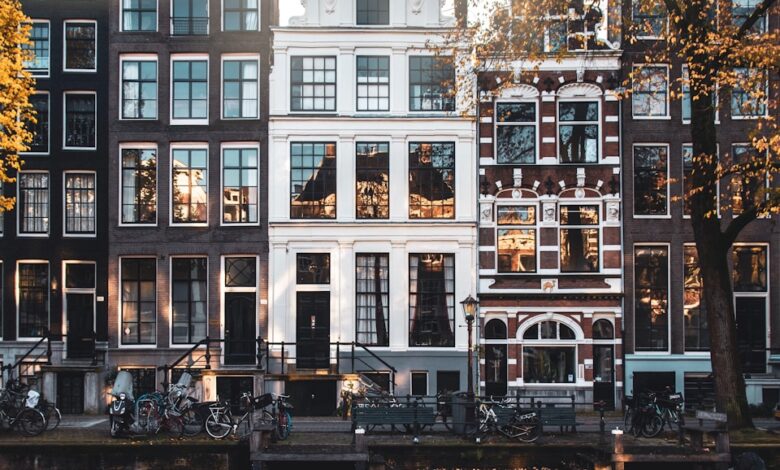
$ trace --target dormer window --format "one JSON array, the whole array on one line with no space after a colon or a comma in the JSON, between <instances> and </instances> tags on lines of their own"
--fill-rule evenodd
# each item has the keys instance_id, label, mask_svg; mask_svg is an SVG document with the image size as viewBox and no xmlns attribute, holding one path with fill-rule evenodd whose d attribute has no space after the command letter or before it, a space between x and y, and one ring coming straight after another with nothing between
<instances>
[{"instance_id":1,"label":"dormer window","mask_svg":"<svg viewBox=\"0 0 780 470\"><path fill-rule=\"evenodd\" d=\"M356 5L356 24L361 26L364 25L374 26L381 25L389 25L389 0L357 0Z\"/></svg>"}]
</instances>

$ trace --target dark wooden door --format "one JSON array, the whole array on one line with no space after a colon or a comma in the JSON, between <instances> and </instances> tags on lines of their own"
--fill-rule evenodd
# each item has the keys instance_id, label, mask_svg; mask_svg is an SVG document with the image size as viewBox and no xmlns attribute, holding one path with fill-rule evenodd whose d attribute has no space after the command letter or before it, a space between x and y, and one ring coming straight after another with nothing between
<instances>
[{"instance_id":1,"label":"dark wooden door","mask_svg":"<svg viewBox=\"0 0 780 470\"><path fill-rule=\"evenodd\" d=\"M737 297L735 304L736 313L737 345L741 360L743 364L743 372L754 373L765 373L767 368L766 361L766 300L762 297Z\"/></svg>"},{"instance_id":2,"label":"dark wooden door","mask_svg":"<svg viewBox=\"0 0 780 470\"><path fill-rule=\"evenodd\" d=\"M332 380L308 380L304 381L288 381L285 385L285 393L291 397L290 402L295 407L294 411L297 416L329 416L333 415L337 402L336 398L337 392L336 381Z\"/></svg>"},{"instance_id":3,"label":"dark wooden door","mask_svg":"<svg viewBox=\"0 0 780 470\"><path fill-rule=\"evenodd\" d=\"M614 410L615 404L614 364L614 346L610 345L593 345L593 352L594 382L593 397L594 402L604 401L606 404L605 409L610 410Z\"/></svg>"},{"instance_id":4,"label":"dark wooden door","mask_svg":"<svg viewBox=\"0 0 780 470\"><path fill-rule=\"evenodd\" d=\"M485 368L486 372L485 381L485 395L492 396L505 396L507 392L507 345L484 345L485 355Z\"/></svg>"},{"instance_id":5,"label":"dark wooden door","mask_svg":"<svg viewBox=\"0 0 780 470\"><path fill-rule=\"evenodd\" d=\"M256 358L256 338L255 293L225 293L225 364L255 364Z\"/></svg>"},{"instance_id":6,"label":"dark wooden door","mask_svg":"<svg viewBox=\"0 0 780 470\"><path fill-rule=\"evenodd\" d=\"M70 293L66 295L67 335L67 357L71 359L80 358L92 358L94 354L94 337L93 333L94 321L94 294Z\"/></svg>"},{"instance_id":7,"label":"dark wooden door","mask_svg":"<svg viewBox=\"0 0 780 470\"><path fill-rule=\"evenodd\" d=\"M297 292L297 326L296 349L296 364L298 369L327 369L330 365L330 311L329 307L330 299L329 292Z\"/></svg>"},{"instance_id":8,"label":"dark wooden door","mask_svg":"<svg viewBox=\"0 0 780 470\"><path fill-rule=\"evenodd\" d=\"M217 394L219 401L228 400L231 406L232 412L238 415L241 413L241 397L243 393L250 392L254 397L254 378L250 376L234 376L232 377L217 377Z\"/></svg>"},{"instance_id":9,"label":"dark wooden door","mask_svg":"<svg viewBox=\"0 0 780 470\"><path fill-rule=\"evenodd\" d=\"M79 372L62 372L57 374L57 406L63 414L82 414L84 411L84 374Z\"/></svg>"}]
</instances>

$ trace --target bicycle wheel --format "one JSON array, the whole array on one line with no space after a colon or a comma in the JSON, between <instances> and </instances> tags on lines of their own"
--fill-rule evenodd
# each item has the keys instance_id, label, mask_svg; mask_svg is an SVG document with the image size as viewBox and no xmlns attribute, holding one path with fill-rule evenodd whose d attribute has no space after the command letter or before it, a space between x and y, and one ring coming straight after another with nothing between
<instances>
[{"instance_id":1,"label":"bicycle wheel","mask_svg":"<svg viewBox=\"0 0 780 470\"><path fill-rule=\"evenodd\" d=\"M523 419L514 416L506 426L499 428L500 432L509 438L514 439L518 439L524 442L532 442L536 440L540 437L542 428L540 420L537 416L522 418Z\"/></svg>"},{"instance_id":2,"label":"bicycle wheel","mask_svg":"<svg viewBox=\"0 0 780 470\"><path fill-rule=\"evenodd\" d=\"M232 422L224 413L218 412L210 414L205 423L206 432L213 438L218 439L223 439L228 436L232 429Z\"/></svg>"},{"instance_id":3,"label":"bicycle wheel","mask_svg":"<svg viewBox=\"0 0 780 470\"><path fill-rule=\"evenodd\" d=\"M650 438L655 437L661 432L663 424L661 417L657 415L654 415L647 418L643 424L641 431L642 436Z\"/></svg>"},{"instance_id":4,"label":"bicycle wheel","mask_svg":"<svg viewBox=\"0 0 780 470\"><path fill-rule=\"evenodd\" d=\"M182 414L183 434L186 436L191 437L197 435L203 430L204 424L203 418L194 408L189 408Z\"/></svg>"},{"instance_id":5,"label":"bicycle wheel","mask_svg":"<svg viewBox=\"0 0 780 470\"><path fill-rule=\"evenodd\" d=\"M178 439L182 437L184 429L183 419L182 419L181 415L172 415L168 414L163 418L161 426L169 437Z\"/></svg>"},{"instance_id":6,"label":"bicycle wheel","mask_svg":"<svg viewBox=\"0 0 780 470\"><path fill-rule=\"evenodd\" d=\"M288 438L292 427L292 417L288 411L280 411L278 417L276 428L276 435L279 440L284 440Z\"/></svg>"},{"instance_id":7,"label":"bicycle wheel","mask_svg":"<svg viewBox=\"0 0 780 470\"><path fill-rule=\"evenodd\" d=\"M274 418L272 413L267 410L264 409L259 419L258 423L262 425L266 425L268 424L273 425L274 423Z\"/></svg>"},{"instance_id":8,"label":"bicycle wheel","mask_svg":"<svg viewBox=\"0 0 780 470\"><path fill-rule=\"evenodd\" d=\"M55 430L59 425L61 421L61 414L59 409L52 403L46 402L41 412L43 413L46 420L46 430L51 431Z\"/></svg>"},{"instance_id":9,"label":"bicycle wheel","mask_svg":"<svg viewBox=\"0 0 780 470\"><path fill-rule=\"evenodd\" d=\"M30 408L26 408L19 413L16 418L15 424L18 424L24 434L28 436L36 436L42 433L46 428L46 423L45 418L41 412L35 409Z\"/></svg>"},{"instance_id":10,"label":"bicycle wheel","mask_svg":"<svg viewBox=\"0 0 780 470\"><path fill-rule=\"evenodd\" d=\"M448 431L452 431L452 422L450 421L448 421L448 417L446 414L442 414L441 416L443 425Z\"/></svg>"},{"instance_id":11,"label":"bicycle wheel","mask_svg":"<svg viewBox=\"0 0 780 470\"><path fill-rule=\"evenodd\" d=\"M624 431L628 433L629 432L631 432L633 425L633 412L632 408L628 407L625 412L624 417Z\"/></svg>"}]
</instances>

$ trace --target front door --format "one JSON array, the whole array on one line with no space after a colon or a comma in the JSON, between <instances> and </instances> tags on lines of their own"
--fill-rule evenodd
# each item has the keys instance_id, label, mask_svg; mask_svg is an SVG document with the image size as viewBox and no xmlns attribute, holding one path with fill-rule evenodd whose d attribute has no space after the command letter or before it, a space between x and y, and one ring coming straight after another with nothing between
<instances>
[{"instance_id":1,"label":"front door","mask_svg":"<svg viewBox=\"0 0 780 470\"><path fill-rule=\"evenodd\" d=\"M62 372L57 374L57 404L62 413L67 414L82 414L84 411L84 374L80 372Z\"/></svg>"},{"instance_id":2,"label":"front door","mask_svg":"<svg viewBox=\"0 0 780 470\"><path fill-rule=\"evenodd\" d=\"M614 410L615 404L614 375L614 346L610 345L594 345L593 350L594 383L593 396L594 403L601 401L606 403L605 410Z\"/></svg>"},{"instance_id":3,"label":"front door","mask_svg":"<svg viewBox=\"0 0 780 470\"><path fill-rule=\"evenodd\" d=\"M327 369L330 365L330 312L329 308L330 300L330 292L297 292L297 325L296 348L296 364L298 369Z\"/></svg>"},{"instance_id":4,"label":"front door","mask_svg":"<svg viewBox=\"0 0 780 470\"><path fill-rule=\"evenodd\" d=\"M743 372L750 373L766 373L766 360L766 300L762 297L737 297L735 304L736 315L737 345L743 367Z\"/></svg>"},{"instance_id":5,"label":"front door","mask_svg":"<svg viewBox=\"0 0 780 470\"><path fill-rule=\"evenodd\" d=\"M94 295L82 293L67 293L66 298L67 332L67 357L71 359L79 358L81 359L92 358L94 354Z\"/></svg>"},{"instance_id":6,"label":"front door","mask_svg":"<svg viewBox=\"0 0 780 470\"><path fill-rule=\"evenodd\" d=\"M285 385L285 393L290 396L290 401L294 409L296 415L303 416L332 416L335 410L337 402L337 382L334 380L307 380L303 381L287 381Z\"/></svg>"},{"instance_id":7,"label":"front door","mask_svg":"<svg viewBox=\"0 0 780 470\"><path fill-rule=\"evenodd\" d=\"M507 393L507 345L498 345L490 344L484 345L485 355L485 369L486 373L485 380L485 394L489 396L505 396Z\"/></svg>"},{"instance_id":8,"label":"front door","mask_svg":"<svg viewBox=\"0 0 780 470\"><path fill-rule=\"evenodd\" d=\"M255 364L256 357L255 318L255 293L225 293L225 364Z\"/></svg>"}]
</instances>

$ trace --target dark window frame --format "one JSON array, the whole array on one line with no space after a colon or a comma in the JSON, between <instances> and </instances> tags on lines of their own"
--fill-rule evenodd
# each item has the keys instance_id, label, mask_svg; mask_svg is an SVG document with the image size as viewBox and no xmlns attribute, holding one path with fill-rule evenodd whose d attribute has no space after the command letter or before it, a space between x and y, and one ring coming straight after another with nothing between
<instances>
[{"instance_id":1,"label":"dark window frame","mask_svg":"<svg viewBox=\"0 0 780 470\"><path fill-rule=\"evenodd\" d=\"M63 113L64 117L63 134L63 150L97 150L97 92L86 92L66 91L63 95ZM88 111L87 106L90 99L92 100L92 109ZM70 100L84 100L78 103Z\"/></svg>"},{"instance_id":2,"label":"dark window frame","mask_svg":"<svg viewBox=\"0 0 780 470\"><path fill-rule=\"evenodd\" d=\"M45 236L50 233L51 223L50 217L51 211L51 184L49 171L21 171L18 175L17 189L18 193L17 206L16 210L18 215L18 235L23 236ZM28 177L35 179L28 182ZM28 183L33 185L27 187Z\"/></svg>"},{"instance_id":3,"label":"dark window frame","mask_svg":"<svg viewBox=\"0 0 780 470\"><path fill-rule=\"evenodd\" d=\"M209 13L210 2L215 0L203 0L205 3L205 12L198 16L194 16L194 11L197 0L181 0L187 3L188 15L181 14L177 15L177 0L171 0L171 36L202 36L209 35Z\"/></svg>"},{"instance_id":4,"label":"dark window frame","mask_svg":"<svg viewBox=\"0 0 780 470\"><path fill-rule=\"evenodd\" d=\"M455 97L449 94L447 83L454 83L455 77L455 68L452 58L429 55L414 55L409 57L408 76L409 112L427 112L442 113L455 111Z\"/></svg>"},{"instance_id":5,"label":"dark window frame","mask_svg":"<svg viewBox=\"0 0 780 470\"><path fill-rule=\"evenodd\" d=\"M356 274L355 281L356 340L365 345L381 347L389 346L390 286L390 255L386 253L355 253ZM380 310L383 318L376 318ZM365 305L360 305L362 300Z\"/></svg>"},{"instance_id":6,"label":"dark window frame","mask_svg":"<svg viewBox=\"0 0 780 470\"><path fill-rule=\"evenodd\" d=\"M122 328L120 335L120 345L157 345L157 317L158 313L157 304L157 259L153 257L122 257L120 261L121 278L119 283L120 291L120 317ZM152 287L149 291L154 296L153 300L147 299L142 299L141 294L143 290L142 284L152 282ZM154 321L143 321L141 314L144 306L153 308ZM132 304L136 309L136 321L126 321L126 315L127 307ZM142 337L141 325L151 325L151 342ZM130 328L126 325L136 325L135 341L127 341L129 334L125 332ZM144 277L143 272L152 267L152 276ZM149 264L146 266L141 266L142 261ZM126 282L132 287L128 288L124 287ZM134 272L130 274L132 268ZM132 295L133 290L136 294Z\"/></svg>"},{"instance_id":7,"label":"dark window frame","mask_svg":"<svg viewBox=\"0 0 780 470\"><path fill-rule=\"evenodd\" d=\"M559 101L556 107L557 113L558 160L560 164L595 164L599 163L602 146L601 138L602 128L602 102L598 99L568 99ZM596 132L595 140L596 142L595 155L589 156L587 145L580 147L570 142L578 128L582 128L581 132L586 139L582 143L587 142L588 135L595 126ZM562 106L578 105L587 104L585 119L564 119L561 112ZM588 119L590 104L596 104L596 119ZM568 143L562 137L562 128L571 128Z\"/></svg>"},{"instance_id":8,"label":"dark window frame","mask_svg":"<svg viewBox=\"0 0 780 470\"><path fill-rule=\"evenodd\" d=\"M331 282L331 266L330 253L324 252L303 252L296 254L296 285L329 285Z\"/></svg>"},{"instance_id":9,"label":"dark window frame","mask_svg":"<svg viewBox=\"0 0 780 470\"><path fill-rule=\"evenodd\" d=\"M51 25L49 20L32 19L30 23L31 27L30 34L30 38L31 44L23 45L22 49L31 51L34 55L31 61L25 61L25 69L29 71L34 77L47 77L50 75L51 59ZM42 33L45 29L45 35L41 34L38 37L38 33ZM40 64L45 61L45 68Z\"/></svg>"},{"instance_id":10,"label":"dark window frame","mask_svg":"<svg viewBox=\"0 0 780 470\"><path fill-rule=\"evenodd\" d=\"M389 0L356 0L356 14L355 21L357 26L389 26L390 22L390 18L389 13L390 9Z\"/></svg>"},{"instance_id":11,"label":"dark window frame","mask_svg":"<svg viewBox=\"0 0 780 470\"><path fill-rule=\"evenodd\" d=\"M120 150L121 170L120 179L121 183L120 204L121 208L120 225L157 225L157 195L158 191L157 170L157 147L143 147L139 148L123 147ZM134 164L128 167L125 153L138 152L134 159ZM150 185L154 189L148 202L142 202L143 191L149 191ZM152 152L151 163L148 168L144 168L145 152ZM126 207L132 207L134 216L131 220L125 218L125 211ZM125 198L126 191L133 189L134 193L133 200L128 202ZM154 185L144 184L145 178L152 180ZM142 175L143 172L150 173L149 177ZM132 171L132 186L129 182ZM128 154L128 158L133 157Z\"/></svg>"},{"instance_id":12,"label":"dark window frame","mask_svg":"<svg viewBox=\"0 0 780 470\"><path fill-rule=\"evenodd\" d=\"M602 256L601 252L602 246L602 229L601 225L602 219L600 202L588 203L584 202L579 204L561 204L558 209L560 218L559 229L559 242L560 253L559 260L561 273L599 273L602 265ZM586 257L587 253L583 251L582 266L587 266L587 263L591 263L590 269L563 269L571 263L564 263L564 230L567 235L572 231L581 231L584 240L594 229L597 233L597 241L598 245L596 249L597 256L594 267L590 259L589 261ZM595 208L596 222L585 222L575 223L568 220L564 222L564 208L572 208L573 207L578 207L577 213L582 212L582 208ZM572 249L565 252L571 256ZM566 209L566 217L570 214Z\"/></svg>"},{"instance_id":13,"label":"dark window frame","mask_svg":"<svg viewBox=\"0 0 780 470\"><path fill-rule=\"evenodd\" d=\"M337 167L338 151L336 142L316 142L290 142L291 165L290 192L290 219L310 219L335 220L337 216ZM302 204L308 188L310 188L311 201L320 201L307 206ZM328 168L323 168L329 158L333 159ZM332 157L328 155L329 149L335 153ZM327 202L331 195L333 195L332 203ZM300 199L301 204L295 205L296 199ZM320 149L321 145L322 153L314 153ZM308 178L303 178L308 171ZM307 154L307 149L312 149ZM300 190L295 187L300 185Z\"/></svg>"},{"instance_id":14,"label":"dark window frame","mask_svg":"<svg viewBox=\"0 0 780 470\"><path fill-rule=\"evenodd\" d=\"M500 100L495 103L494 112L494 122L496 163L501 164L535 164L537 160L539 147L538 143L539 129L539 106L537 100L526 100L516 101ZM532 131L533 148L532 146L530 159L526 152L520 152L520 157L507 158L509 152L504 150L501 143L503 138L510 137L519 128L522 132L529 127ZM530 120L522 120L522 117L517 120L504 119L504 114L499 110L503 107L521 106L524 107L526 105L533 105L533 118ZM509 117L510 113L505 116Z\"/></svg>"},{"instance_id":15,"label":"dark window frame","mask_svg":"<svg viewBox=\"0 0 780 470\"><path fill-rule=\"evenodd\" d=\"M17 262L18 303L17 307L18 333L17 338L36 338L43 337L49 329L51 318L50 275L51 277L50 265L49 261L26 260ZM28 274L25 269L32 269ZM42 271L37 271L42 268Z\"/></svg>"},{"instance_id":16,"label":"dark window frame","mask_svg":"<svg viewBox=\"0 0 780 470\"><path fill-rule=\"evenodd\" d=\"M238 3L238 7L228 8L228 0L221 0L222 4L222 31L227 32L256 32L260 30L260 10L261 0L255 0L256 7L247 6L250 0L234 0ZM239 27L236 29L232 28L228 28L228 17L231 15L238 15ZM247 26L248 17L251 13L255 13L254 27Z\"/></svg>"},{"instance_id":17,"label":"dark window frame","mask_svg":"<svg viewBox=\"0 0 780 470\"><path fill-rule=\"evenodd\" d=\"M408 144L409 165L408 169L409 189L409 204L408 215L409 219L427 220L446 219L454 219L456 215L456 198L457 194L456 179L457 146L455 142L449 141L415 141ZM435 165L434 159L437 155L435 148L446 148L451 149L450 155L443 155L444 159L449 159L449 164L445 166L441 164ZM429 164L425 165L420 161L426 156L417 153L426 145L430 146ZM451 192L451 198L438 199L426 198L419 193L426 190L433 198L438 194L441 198L447 191ZM441 176L441 180L436 180L436 172ZM421 191L413 190L415 183ZM416 203L413 199L414 195L419 199ZM451 202L440 202L450 200Z\"/></svg>"},{"instance_id":18,"label":"dark window frame","mask_svg":"<svg viewBox=\"0 0 780 470\"><path fill-rule=\"evenodd\" d=\"M259 83L260 69L259 59L253 58L225 57L222 61L222 119L228 120L239 119L248 120L260 118L260 112L259 108L260 100L260 87ZM227 78L227 63L238 63L238 77ZM255 98L245 98L244 84L254 84ZM226 102L238 101L237 115L227 115L228 107ZM227 88L228 84L238 84L238 96L228 98ZM246 78L244 66L249 64L254 64L255 68L255 78ZM251 101L255 103L251 107L246 104ZM248 114L248 110L252 112L252 115Z\"/></svg>"},{"instance_id":19,"label":"dark window frame","mask_svg":"<svg viewBox=\"0 0 780 470\"><path fill-rule=\"evenodd\" d=\"M647 28L641 27L636 36L637 39L650 40L657 40L664 36L668 30L668 25L669 21L668 16L663 8L659 4L660 10L657 14L653 14L650 12L642 12L637 9L637 0L631 1L632 21L633 25L637 25L641 21L649 21L648 25L650 26L650 31L647 31ZM660 32L658 29L658 22L659 20L663 22L662 29ZM651 32L653 34L645 34ZM641 5L641 0L639 4Z\"/></svg>"},{"instance_id":20,"label":"dark window frame","mask_svg":"<svg viewBox=\"0 0 780 470\"><path fill-rule=\"evenodd\" d=\"M133 8L131 3L129 8L124 5L126 0L122 0L122 18L121 22L122 26L122 32L156 32L158 29L158 0L151 0L154 4L154 8L144 7L144 0L138 0L137 8ZM153 28L149 29L143 27L144 23L144 17L151 13L154 17ZM138 28L129 28L127 24L128 15L136 17Z\"/></svg>"},{"instance_id":21,"label":"dark window frame","mask_svg":"<svg viewBox=\"0 0 780 470\"><path fill-rule=\"evenodd\" d=\"M187 344L194 344L208 336L208 307L209 297L208 293L209 285L208 281L209 277L208 272L209 267L208 258L203 256L183 257L171 257L170 269L171 287L170 301L171 311L171 343L176 345ZM179 308L183 308L184 321L176 320L177 303ZM186 328L186 338L182 339L177 337L177 328ZM203 327L203 335L196 335L193 331L198 324ZM195 320L199 305L203 310L203 316L202 320ZM198 298L193 297L196 291L203 296ZM199 288L195 288L196 284Z\"/></svg>"},{"instance_id":22,"label":"dark window frame","mask_svg":"<svg viewBox=\"0 0 780 470\"><path fill-rule=\"evenodd\" d=\"M671 324L669 307L670 251L669 245L648 245L643 244L634 246L634 318L635 350L639 352L668 352L670 347L670 330ZM639 274L639 268L647 269L648 282L644 282ZM640 321L642 309L649 316L644 327ZM658 311L659 325L653 326L656 322L652 320L653 310ZM647 308L639 305L644 298L648 298ZM663 260L653 262L651 258L661 256ZM653 300L657 300L657 305L653 305ZM650 272L657 269L657 272Z\"/></svg>"},{"instance_id":23,"label":"dark window frame","mask_svg":"<svg viewBox=\"0 0 780 470\"><path fill-rule=\"evenodd\" d=\"M683 310L684 332L684 345L685 351L706 352L710 351L710 345L706 311L703 307L702 281L699 269L697 247L693 244L683 244Z\"/></svg>"},{"instance_id":24,"label":"dark window frame","mask_svg":"<svg viewBox=\"0 0 780 470\"><path fill-rule=\"evenodd\" d=\"M96 182L97 176L95 172L83 171L66 171L64 175L63 189L64 193L64 235L69 236L96 236L97 232L97 186ZM81 186L75 186L75 182L81 180Z\"/></svg>"},{"instance_id":25,"label":"dark window frame","mask_svg":"<svg viewBox=\"0 0 780 470\"><path fill-rule=\"evenodd\" d=\"M355 146L356 158L356 189L355 199L356 205L355 210L357 219L366 220L389 219L390 213L390 176L389 159L390 147L389 142L356 142ZM384 152L384 162L377 160L377 166L366 165L360 166L364 163L368 163L368 158L381 159ZM370 157L372 150L376 156Z\"/></svg>"},{"instance_id":26,"label":"dark window frame","mask_svg":"<svg viewBox=\"0 0 780 470\"><path fill-rule=\"evenodd\" d=\"M668 64L643 64L633 67L634 73L639 76L634 79L632 85L633 89L631 101L632 105L632 118L636 120L659 119L666 119L670 117L670 102L669 98L670 76L670 68ZM663 103L663 113L654 112L653 103ZM655 78L663 75L664 82L656 81ZM658 99L663 96L663 101ZM657 88L656 85L662 85Z\"/></svg>"},{"instance_id":27,"label":"dark window frame","mask_svg":"<svg viewBox=\"0 0 780 470\"><path fill-rule=\"evenodd\" d=\"M338 73L337 56L314 55L316 56L290 56L290 111L295 112L336 112L338 105L338 91L337 87ZM309 109L303 104L306 99L312 100L312 105ZM317 73L322 73L322 80L314 80ZM304 93L307 87L311 88L312 93L308 94ZM311 68L305 68L307 60L311 62ZM316 101L322 99L322 106L316 106ZM306 73L311 74L311 80L306 80ZM328 75L332 72L333 79L328 81ZM332 106L328 106L328 101L332 99ZM317 93L317 88L321 88L322 93ZM322 59L322 67L317 66ZM296 75L300 75L300 79L296 79Z\"/></svg>"},{"instance_id":28,"label":"dark window frame","mask_svg":"<svg viewBox=\"0 0 780 470\"><path fill-rule=\"evenodd\" d=\"M170 186L171 194L170 208L172 225L189 225L194 224L207 225L209 220L209 150L207 146L189 147L179 147L175 146L170 148L171 160L171 182ZM203 166L195 166L193 159L193 152L204 152L203 161ZM186 152L187 156L186 166L176 167L175 162L181 161L175 154L180 152ZM202 202L193 202L193 195L196 190L200 190L206 195ZM180 186L176 181L180 175L186 176L187 183L181 187L187 187L186 191L177 190ZM186 194L188 198L178 199L177 191Z\"/></svg>"},{"instance_id":29,"label":"dark window frame","mask_svg":"<svg viewBox=\"0 0 780 470\"><path fill-rule=\"evenodd\" d=\"M210 101L209 92L209 74L210 62L208 57L196 58L192 57L188 58L177 58L175 55L171 60L171 103L170 118L172 122L177 121L185 122L188 121L208 121L210 113L209 112ZM177 63L187 63L187 77L177 77L176 71L177 67ZM194 65L200 63L205 64L205 72L204 76L193 77ZM194 98L194 89L199 83L202 87L205 83L205 98ZM186 101L187 104L186 115L176 115L177 112L176 103ZM203 110L205 114L196 116L194 106L197 101L205 105ZM176 92L177 86L185 87L187 98L176 98Z\"/></svg>"},{"instance_id":30,"label":"dark window frame","mask_svg":"<svg viewBox=\"0 0 780 470\"><path fill-rule=\"evenodd\" d=\"M121 106L120 104L121 119L134 120L158 120L158 98L159 94L158 75L158 63L156 59L129 58L120 60L122 69L121 84ZM126 78L126 66L133 63L137 68L137 78L133 79ZM154 64L154 79L145 78L143 73L144 65ZM143 98L145 85L154 83L154 98ZM136 98L127 98L126 87L132 85L136 88ZM146 116L143 111L146 103L153 103L153 111L152 115ZM128 115L126 108L127 104L133 104L135 112Z\"/></svg>"},{"instance_id":31,"label":"dark window frame","mask_svg":"<svg viewBox=\"0 0 780 470\"><path fill-rule=\"evenodd\" d=\"M536 273L538 269L538 258L539 254L538 245L538 204L534 203L518 204L502 204L496 206L496 271L503 274L521 274ZM501 243L502 237L516 231L532 233L533 239L533 268L525 270L515 270L511 269L511 262L513 254L521 250L515 249L510 251L510 268L507 270L502 261L502 252ZM523 222L523 220L508 222L505 223L501 221L501 212L510 208L519 208L523 208L532 209L532 217L530 222ZM523 266L522 261L517 264Z\"/></svg>"},{"instance_id":32,"label":"dark window frame","mask_svg":"<svg viewBox=\"0 0 780 470\"><path fill-rule=\"evenodd\" d=\"M456 331L455 324L455 288L456 276L455 255L451 253L410 253L408 258L409 280L408 292L409 300L409 347L446 348L455 346ZM421 269L424 263L442 265L436 271L430 270L426 271ZM421 273L430 275L426 278L420 279ZM431 275L437 273L441 268L441 275ZM416 325L417 321L421 324L420 329ZM448 315L446 319L442 314Z\"/></svg>"},{"instance_id":33,"label":"dark window frame","mask_svg":"<svg viewBox=\"0 0 780 470\"><path fill-rule=\"evenodd\" d=\"M29 154L46 155L50 154L50 110L51 106L50 93L45 91L40 91L33 93L30 97L30 103L36 113L36 123L28 122L27 125L28 129L33 133L32 141L29 145L29 150L22 153ZM40 100L35 97L45 97L45 100ZM45 103L45 108L39 104Z\"/></svg>"},{"instance_id":34,"label":"dark window frame","mask_svg":"<svg viewBox=\"0 0 780 470\"><path fill-rule=\"evenodd\" d=\"M669 146L665 144L641 144L633 144L633 183L634 187L633 208L634 217L649 218L666 217L670 215L669 178ZM637 160L641 153L640 148L650 152L644 161ZM653 165L649 160L657 154L657 164Z\"/></svg>"},{"instance_id":35,"label":"dark window frame","mask_svg":"<svg viewBox=\"0 0 780 470\"><path fill-rule=\"evenodd\" d=\"M258 146L228 146L221 149L222 172L221 185L222 200L221 221L222 225L257 225L259 221L260 154ZM226 152L237 151L238 164L228 164L226 157ZM239 215L238 220L226 220L227 208L236 208ZM228 199L228 188L236 190L240 200L236 202ZM238 186L227 186L230 173L238 177ZM254 152L255 166L250 165L252 156L250 152ZM254 195L254 203L252 203L252 195ZM250 153L245 159L246 152ZM254 179L250 178L254 172ZM245 166L245 161L250 161Z\"/></svg>"},{"instance_id":36,"label":"dark window frame","mask_svg":"<svg viewBox=\"0 0 780 470\"><path fill-rule=\"evenodd\" d=\"M63 24L64 45L63 58L63 72L97 72L98 22L94 20L65 20ZM86 60L91 67L79 66L76 64L71 65L71 52L85 52L89 55ZM83 37L68 37L69 30L75 28L86 31L91 28L93 32L91 37L87 36Z\"/></svg>"}]
</instances>

